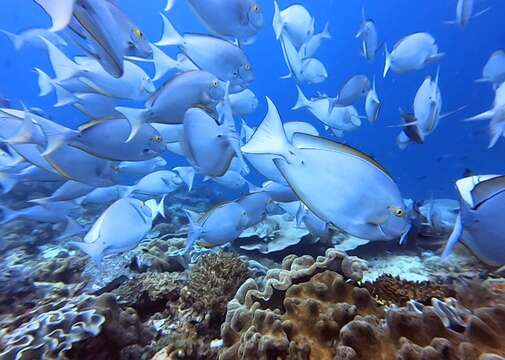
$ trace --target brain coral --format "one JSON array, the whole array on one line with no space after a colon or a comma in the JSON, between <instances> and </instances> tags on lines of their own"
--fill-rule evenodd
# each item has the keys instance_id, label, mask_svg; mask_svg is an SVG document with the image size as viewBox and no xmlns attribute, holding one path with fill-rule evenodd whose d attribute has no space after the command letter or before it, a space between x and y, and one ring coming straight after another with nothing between
<instances>
[{"instance_id":1,"label":"brain coral","mask_svg":"<svg viewBox=\"0 0 505 360\"><path fill-rule=\"evenodd\" d=\"M331 249L316 261L307 257L298 258L291 256L285 259L282 269L270 271L265 277L265 286L261 287L251 279L245 282L228 306L227 318L221 329L224 346L220 354L220 360L237 359L313 359L317 360L336 359L371 359L378 360L401 359L460 359L469 360L498 359L505 354L505 341L501 335L505 332L505 306L483 307L471 311L459 306L455 300L448 303L434 299L433 306L426 306L412 301L405 308L394 306L387 308L377 303L367 289L358 287L352 280L359 280L365 267L361 261Z\"/></svg>"}]
</instances>

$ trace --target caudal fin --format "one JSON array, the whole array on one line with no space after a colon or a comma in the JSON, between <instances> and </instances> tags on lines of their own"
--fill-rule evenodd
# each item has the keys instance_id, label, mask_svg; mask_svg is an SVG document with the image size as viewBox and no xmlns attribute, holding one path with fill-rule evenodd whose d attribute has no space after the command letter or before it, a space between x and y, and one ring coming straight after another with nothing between
<instances>
[{"instance_id":1,"label":"caudal fin","mask_svg":"<svg viewBox=\"0 0 505 360\"><path fill-rule=\"evenodd\" d=\"M45 96L49 94L53 91L53 81L45 72L38 68L34 68L35 72L39 75L38 76L39 96Z\"/></svg>"},{"instance_id":2,"label":"caudal fin","mask_svg":"<svg viewBox=\"0 0 505 360\"><path fill-rule=\"evenodd\" d=\"M103 257L103 246L100 241L96 241L91 243L83 242L68 242L69 246L78 248L89 256L94 262L97 267L101 267L101 261Z\"/></svg>"},{"instance_id":3,"label":"caudal fin","mask_svg":"<svg viewBox=\"0 0 505 360\"><path fill-rule=\"evenodd\" d=\"M173 45L178 46L184 44L184 39L176 30L168 19L164 14L160 13L163 21L163 33L161 39L154 45L161 46L169 46Z\"/></svg>"},{"instance_id":4,"label":"caudal fin","mask_svg":"<svg viewBox=\"0 0 505 360\"><path fill-rule=\"evenodd\" d=\"M8 193L16 186L19 181L18 177L16 175L8 173L0 172L0 195L3 195Z\"/></svg>"},{"instance_id":5,"label":"caudal fin","mask_svg":"<svg viewBox=\"0 0 505 360\"><path fill-rule=\"evenodd\" d=\"M4 33L9 39L12 43L16 51L17 50L18 51L23 47L24 43L23 39L20 35L12 33L8 31L0 29L0 32Z\"/></svg>"},{"instance_id":6,"label":"caudal fin","mask_svg":"<svg viewBox=\"0 0 505 360\"><path fill-rule=\"evenodd\" d=\"M185 253L188 253L196 242L202 235L202 228L198 222L199 214L189 210L185 209L185 212L189 222L189 231L185 249Z\"/></svg>"},{"instance_id":7,"label":"caudal fin","mask_svg":"<svg viewBox=\"0 0 505 360\"><path fill-rule=\"evenodd\" d=\"M67 217L67 223L63 233L58 236L57 241L66 239L70 237L76 236L82 234L87 230L77 222L77 221L70 217Z\"/></svg>"},{"instance_id":8,"label":"caudal fin","mask_svg":"<svg viewBox=\"0 0 505 360\"><path fill-rule=\"evenodd\" d=\"M496 112L495 109L491 109L491 110L486 111L472 117L466 119L463 121L477 121L481 120L492 119L495 115Z\"/></svg>"},{"instance_id":9,"label":"caudal fin","mask_svg":"<svg viewBox=\"0 0 505 360\"><path fill-rule=\"evenodd\" d=\"M285 24L282 18L279 7L277 1L274 1L274 12L273 23L273 27L276 37L277 40L279 40L283 30Z\"/></svg>"},{"instance_id":10,"label":"caudal fin","mask_svg":"<svg viewBox=\"0 0 505 360\"><path fill-rule=\"evenodd\" d=\"M56 83L52 85L56 91L57 102L54 105L54 107L61 107L78 102L79 99L71 93L61 86Z\"/></svg>"},{"instance_id":11,"label":"caudal fin","mask_svg":"<svg viewBox=\"0 0 505 360\"><path fill-rule=\"evenodd\" d=\"M129 123L131 128L129 136L125 142L130 142L139 132L142 127L146 122L147 118L147 114L148 114L146 109L142 109L123 107L116 107L115 110L116 110L125 116Z\"/></svg>"},{"instance_id":12,"label":"caudal fin","mask_svg":"<svg viewBox=\"0 0 505 360\"><path fill-rule=\"evenodd\" d=\"M194 182L195 173L195 169L193 167L190 166L186 167L177 167L172 170L176 171L179 176L186 185L188 188L188 192L192 191L192 187Z\"/></svg>"},{"instance_id":13,"label":"caudal fin","mask_svg":"<svg viewBox=\"0 0 505 360\"><path fill-rule=\"evenodd\" d=\"M383 74L383 78L385 78L391 66L391 56L388 50L387 44L385 44L385 64Z\"/></svg>"},{"instance_id":14,"label":"caudal fin","mask_svg":"<svg viewBox=\"0 0 505 360\"><path fill-rule=\"evenodd\" d=\"M328 21L325 25L323 30L320 35L324 39L331 39L332 37L330 32L329 31L329 23Z\"/></svg>"},{"instance_id":15,"label":"caudal fin","mask_svg":"<svg viewBox=\"0 0 505 360\"><path fill-rule=\"evenodd\" d=\"M442 261L446 261L449 255L452 251L455 246L459 241L461 237L463 230L462 222L461 218L461 214L458 214L453 231L450 236L448 240L445 248L441 257Z\"/></svg>"},{"instance_id":16,"label":"caudal fin","mask_svg":"<svg viewBox=\"0 0 505 360\"><path fill-rule=\"evenodd\" d=\"M164 218L166 218L165 213L165 203L166 195L164 195L159 203L157 203L155 199L151 199L145 202L145 205L149 207L151 210L153 214L153 219L157 217L158 214L162 216Z\"/></svg>"},{"instance_id":17,"label":"caudal fin","mask_svg":"<svg viewBox=\"0 0 505 360\"><path fill-rule=\"evenodd\" d=\"M277 109L273 102L267 97L268 109L267 114L261 124L260 124L251 138L242 148L243 153L258 154L265 154L280 155L287 159L289 156L288 152L290 147L288 140L285 133L284 128Z\"/></svg>"},{"instance_id":18,"label":"caudal fin","mask_svg":"<svg viewBox=\"0 0 505 360\"><path fill-rule=\"evenodd\" d=\"M167 1L164 11L167 12L171 10L174 6L175 4L175 0L167 0Z\"/></svg>"},{"instance_id":19,"label":"caudal fin","mask_svg":"<svg viewBox=\"0 0 505 360\"><path fill-rule=\"evenodd\" d=\"M79 66L70 59L59 49L53 44L49 41L43 37L39 37L46 45L48 50L48 54L54 71L56 75L57 80L63 80L73 78L78 76L80 72Z\"/></svg>"},{"instance_id":20,"label":"caudal fin","mask_svg":"<svg viewBox=\"0 0 505 360\"><path fill-rule=\"evenodd\" d=\"M57 32L62 30L66 28L70 22L73 14L74 5L76 0L35 0L35 2L41 6L44 10L51 18L52 22L52 26L49 30L53 32Z\"/></svg>"},{"instance_id":21,"label":"caudal fin","mask_svg":"<svg viewBox=\"0 0 505 360\"><path fill-rule=\"evenodd\" d=\"M303 93L303 92L299 86L297 85L296 85L298 93L298 96L296 104L292 107L292 110L296 110L302 108L308 107L310 104L310 102Z\"/></svg>"},{"instance_id":22,"label":"caudal fin","mask_svg":"<svg viewBox=\"0 0 505 360\"><path fill-rule=\"evenodd\" d=\"M151 46L153 53L153 61L155 69L155 74L152 80L156 81L162 78L165 74L174 69L178 69L180 65L178 61L174 59L169 56L155 45L151 44Z\"/></svg>"}]
</instances>

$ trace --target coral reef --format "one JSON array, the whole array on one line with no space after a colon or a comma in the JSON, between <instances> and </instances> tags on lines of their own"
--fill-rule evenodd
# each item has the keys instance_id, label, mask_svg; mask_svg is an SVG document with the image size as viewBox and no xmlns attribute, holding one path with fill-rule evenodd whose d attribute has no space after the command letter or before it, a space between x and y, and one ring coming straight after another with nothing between
<instances>
[{"instance_id":1,"label":"coral reef","mask_svg":"<svg viewBox=\"0 0 505 360\"><path fill-rule=\"evenodd\" d=\"M379 301L385 304L390 305L395 304L401 306L405 306L409 300L415 300L425 305L430 304L432 298L443 298L455 295L455 291L451 289L448 285L440 284L436 284L432 282L425 281L421 282L409 281L388 275L382 275L373 282L366 282L362 285L373 296Z\"/></svg>"},{"instance_id":2,"label":"coral reef","mask_svg":"<svg viewBox=\"0 0 505 360\"><path fill-rule=\"evenodd\" d=\"M70 256L65 252L61 252L61 253L45 262L41 262L37 264L34 270L34 281L52 282L75 283L82 281L81 273L85 266L87 260L83 257L77 256Z\"/></svg>"},{"instance_id":3,"label":"coral reef","mask_svg":"<svg viewBox=\"0 0 505 360\"><path fill-rule=\"evenodd\" d=\"M385 307L376 301L365 288L360 288L349 279L359 281L365 266L358 260L329 249L325 256L315 261L306 257L285 259L282 270L272 270L266 275L264 287L260 287L256 281L250 279L243 284L232 301L228 305L226 320L222 327L223 349L220 354L220 359L363 359L480 359L505 355L505 342L500 335L505 331L505 306L482 307L471 310L465 308L455 300L445 302L435 299L430 307L411 300L406 307Z\"/></svg>"},{"instance_id":4,"label":"coral reef","mask_svg":"<svg viewBox=\"0 0 505 360\"><path fill-rule=\"evenodd\" d=\"M133 251L130 267L133 271L140 272L145 272L149 271L154 272L183 271L186 264L180 256L171 256L170 253L175 251L184 246L185 239L180 238L170 239L170 241L159 238L156 238L140 246Z\"/></svg>"}]
</instances>

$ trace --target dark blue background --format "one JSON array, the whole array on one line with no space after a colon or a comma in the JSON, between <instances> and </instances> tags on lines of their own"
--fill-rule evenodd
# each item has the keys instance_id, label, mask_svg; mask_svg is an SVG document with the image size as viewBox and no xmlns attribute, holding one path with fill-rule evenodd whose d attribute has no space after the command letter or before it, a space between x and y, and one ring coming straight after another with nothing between
<instances>
[{"instance_id":1,"label":"dark blue background","mask_svg":"<svg viewBox=\"0 0 505 360\"><path fill-rule=\"evenodd\" d=\"M464 118L488 109L494 100L491 85L473 83L481 74L482 68L492 52L504 46L505 32L503 25L504 1L477 1L477 11L491 5L491 11L471 21L466 29L441 23L455 17L456 0L386 0L382 1L312 0L303 3L316 19L316 32L320 31L328 20L333 40L325 42L316 56L326 64L330 77L321 85L303 87L307 96L315 95L317 91L334 95L346 79L357 73L364 73L372 77L376 75L378 92L384 104L381 116L377 124L373 126L364 121L362 128L345 136L345 141L375 156L396 178L405 197L424 198L447 196L454 197L453 183L468 168L478 173L505 173L505 139L501 139L493 150L487 150L488 141L487 122L471 123L461 122ZM447 54L439 64L441 70L440 85L444 103L443 112L448 112L466 104L468 108L456 115L442 120L439 127L422 146L411 146L405 151L398 150L395 139L400 129L388 127L399 123L398 107L410 109L417 89L427 74L435 75L436 65L417 72L401 76L392 73L382 80L384 57L382 50L373 64L369 64L360 55L360 42L354 37L361 20L361 8L364 3L368 17L375 19L381 39L391 48L402 36L421 31L429 32L437 39L440 51ZM323 130L317 120L305 110L290 111L296 100L296 89L292 80L280 80L280 76L287 73L279 44L275 40L271 25L273 1L261 1L265 15L265 27L255 44L246 48L253 64L257 79L252 88L261 100L261 105L256 114L247 120L251 124L259 124L265 112L264 96L270 96L278 106L284 120L302 120L311 122ZM21 100L28 106L42 107L61 123L75 127L86 119L71 108L53 109L54 96L39 99L36 74L31 70L36 66L50 72L46 52L28 47L17 53L5 36L0 36L0 95L13 100ZM3 0L0 18L0 28L15 32L34 27L49 26L49 19L31 0ZM158 40L161 33L161 22L158 12L166 6L163 0L120 0L121 5L152 41ZM185 3L179 0L169 17L180 32L200 32L204 31ZM283 9L292 2L280 0L279 5ZM358 109L362 115L365 107L359 103ZM151 67L147 64L148 73L153 74Z\"/></svg>"}]
</instances>

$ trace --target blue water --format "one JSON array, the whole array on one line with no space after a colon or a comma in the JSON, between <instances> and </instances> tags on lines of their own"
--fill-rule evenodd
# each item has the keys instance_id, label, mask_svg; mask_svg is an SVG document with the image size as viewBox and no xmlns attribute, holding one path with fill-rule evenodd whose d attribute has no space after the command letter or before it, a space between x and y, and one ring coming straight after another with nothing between
<instances>
[{"instance_id":1,"label":"blue water","mask_svg":"<svg viewBox=\"0 0 505 360\"><path fill-rule=\"evenodd\" d=\"M505 1L479 1L476 6L478 11L488 6L493 10L472 20L466 29L441 23L454 18L456 1L446 0L407 1L403 0L371 1L314 0L302 2L316 19L316 32L320 31L328 20L333 39L324 43L316 55L327 67L330 76L324 84L304 87L305 94L315 96L317 91L334 95L346 79L358 72L377 77L377 90L384 104L380 120L373 126L364 121L362 127L353 133L347 133L344 138L346 142L372 155L390 171L398 182L404 196L418 199L436 197L455 197L454 183L467 168L477 173L504 173L505 139L501 139L493 149L488 150L487 122L473 123L461 122L464 118L481 112L491 107L494 94L489 84L475 84L474 80L480 77L483 66L492 52L503 46L505 29L502 25L505 12ZM396 143L398 128L387 127L400 123L398 107L410 110L415 93L426 75L435 74L437 64L403 76L391 74L383 81L382 74L384 59L382 51L372 65L359 55L360 43L355 37L361 18L361 8L364 3L368 17L375 19L381 39L391 48L400 38L414 32L427 31L437 39L440 50L447 54L439 64L441 72L440 85L444 103L443 112L448 112L468 104L466 109L454 116L442 120L437 130L428 137L425 145L414 145L403 151L398 150ZM296 100L296 89L293 81L278 79L287 73L279 44L275 39L271 25L273 1L261 1L267 23L254 45L246 48L257 76L252 88L262 101L258 111L247 121L252 125L258 125L266 111L264 96L270 96L278 107L284 120L301 120L310 122L323 131L320 123L307 111L301 110L294 112L290 110ZM31 70L36 66L48 71L50 67L45 51L26 47L17 53L5 36L0 36L0 95L13 100L16 106L20 100L29 107L41 107L64 125L76 126L85 120L81 114L71 108L54 109L54 97L39 98L36 74ZM0 16L0 28L15 32L39 26L48 26L49 20L31 0L3 0ZM161 33L161 21L158 13L166 4L161 0L120 0L122 7L139 25L151 41L157 41ZM169 16L180 32L201 32L205 31L183 1L179 1ZM281 9L291 2L280 1ZM357 108L363 114L363 104ZM153 70L147 65L151 74Z\"/></svg>"}]
</instances>

